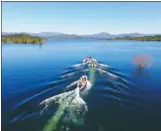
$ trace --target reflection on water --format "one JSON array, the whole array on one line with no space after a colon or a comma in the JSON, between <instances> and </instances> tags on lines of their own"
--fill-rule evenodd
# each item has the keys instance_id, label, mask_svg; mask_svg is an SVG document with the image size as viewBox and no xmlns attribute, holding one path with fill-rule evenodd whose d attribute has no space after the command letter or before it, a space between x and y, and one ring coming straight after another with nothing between
<instances>
[{"instance_id":1,"label":"reflection on water","mask_svg":"<svg viewBox=\"0 0 161 131\"><path fill-rule=\"evenodd\" d=\"M150 73L149 69L142 68L138 67L135 67L137 68L133 71L133 75L136 77L150 77Z\"/></svg>"},{"instance_id":2,"label":"reflection on water","mask_svg":"<svg viewBox=\"0 0 161 131\"><path fill-rule=\"evenodd\" d=\"M17 45L7 44L2 46L2 130L7 131L37 131L54 129L60 131L70 130L71 131L153 131L151 130L160 131L161 127L160 123L161 119L161 90L160 86L161 70L160 71L161 63L159 58L161 50L160 42L119 41L104 41L82 40L58 40L50 40L42 46L32 45ZM94 69L90 70L83 67L79 68L67 68L74 64L78 63L88 55L95 57L99 62L109 66L99 71ZM75 86L65 90L65 87L78 80L83 75L87 75L93 87L88 92L87 97L83 97L81 93L76 93L76 88ZM150 69L146 68L141 70L136 66L132 66L132 59L139 54L146 54L152 58L153 64ZM43 101L53 97L52 105L48 103L45 109L39 104ZM40 113L40 106L43 112Z\"/></svg>"},{"instance_id":3,"label":"reflection on water","mask_svg":"<svg viewBox=\"0 0 161 131\"><path fill-rule=\"evenodd\" d=\"M150 74L150 69L152 65L152 60L150 56L144 55L137 55L139 56L135 56L133 62L136 67L136 69L134 69L133 75L135 76L148 77L150 76L149 72Z\"/></svg>"}]
</instances>

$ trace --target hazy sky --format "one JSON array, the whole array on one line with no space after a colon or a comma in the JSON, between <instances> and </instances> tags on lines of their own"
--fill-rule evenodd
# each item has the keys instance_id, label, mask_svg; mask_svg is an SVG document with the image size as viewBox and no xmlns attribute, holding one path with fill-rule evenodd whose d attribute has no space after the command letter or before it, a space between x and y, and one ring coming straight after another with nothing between
<instances>
[{"instance_id":1,"label":"hazy sky","mask_svg":"<svg viewBox=\"0 0 161 131\"><path fill-rule=\"evenodd\" d=\"M46 32L50 31L55 32L74 33L81 34L89 34L101 32L106 32L115 34L120 33L130 33L134 32L145 33L161 33L161 2L2 2L2 31L5 32Z\"/></svg>"}]
</instances>

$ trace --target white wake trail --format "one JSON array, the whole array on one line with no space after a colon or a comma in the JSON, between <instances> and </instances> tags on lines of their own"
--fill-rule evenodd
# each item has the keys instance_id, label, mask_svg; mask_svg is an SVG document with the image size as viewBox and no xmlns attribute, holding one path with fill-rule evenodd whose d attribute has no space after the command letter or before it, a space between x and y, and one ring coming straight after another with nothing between
<instances>
[{"instance_id":1,"label":"white wake trail","mask_svg":"<svg viewBox=\"0 0 161 131\"><path fill-rule=\"evenodd\" d=\"M55 103L59 103L59 105L58 109L44 127L43 131L52 131L57 129L58 123L59 123L61 119L63 123L72 123L78 125L79 123L79 125L84 123L84 116L88 110L87 106L85 102L80 96L80 91L78 87L76 89L68 92L63 93L59 95L54 96L45 100L40 103L41 106L45 106L44 107L41 112L43 112L50 107Z\"/></svg>"}]
</instances>

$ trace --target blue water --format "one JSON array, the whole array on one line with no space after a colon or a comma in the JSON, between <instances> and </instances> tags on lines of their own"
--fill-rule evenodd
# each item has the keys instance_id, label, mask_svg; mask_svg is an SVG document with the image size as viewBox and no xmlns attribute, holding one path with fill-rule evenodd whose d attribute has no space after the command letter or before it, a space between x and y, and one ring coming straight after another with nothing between
<instances>
[{"instance_id":1,"label":"blue water","mask_svg":"<svg viewBox=\"0 0 161 131\"><path fill-rule=\"evenodd\" d=\"M91 56L100 62L114 68L114 72L117 72L120 77L129 83L125 86L120 84L116 87L111 84L108 80L108 78L100 77L96 81L94 86L92 87L91 92L87 99L85 99L89 109L88 113L85 119L85 124L81 127L74 127L70 130L85 131L161 131L161 58L160 60L161 52L161 42L122 41L90 40L48 40L42 45L18 44L3 44L2 47L2 130L7 131L37 131L41 130L56 110L58 108L54 107L54 111L46 113L44 116L40 115L39 104L42 100L46 99L54 95L61 93L63 88L74 80L66 81L64 83L60 83L55 84L59 79L61 75L67 68L79 63L87 56ZM133 58L138 55L147 55L151 57L152 61L152 66L140 72L135 64L133 66Z\"/></svg>"}]
</instances>

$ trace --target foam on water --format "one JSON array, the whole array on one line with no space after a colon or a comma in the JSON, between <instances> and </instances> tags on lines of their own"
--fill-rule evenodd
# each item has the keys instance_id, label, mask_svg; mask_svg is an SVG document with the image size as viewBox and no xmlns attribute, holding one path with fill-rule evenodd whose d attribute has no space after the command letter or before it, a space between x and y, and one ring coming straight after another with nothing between
<instances>
[{"instance_id":1,"label":"foam on water","mask_svg":"<svg viewBox=\"0 0 161 131\"><path fill-rule=\"evenodd\" d=\"M59 103L59 106L56 112L52 117L47 123L44 127L43 131L49 131L56 130L57 128L58 123L62 120L62 123L72 123L77 125L83 124L83 118L85 114L88 110L87 106L85 102L80 96L80 92L78 86L77 88L71 91L63 93L59 95L54 96L45 100L40 103L40 106L44 106L45 107L41 110L41 114L47 109L53 105L55 103Z\"/></svg>"},{"instance_id":2,"label":"foam on water","mask_svg":"<svg viewBox=\"0 0 161 131\"><path fill-rule=\"evenodd\" d=\"M85 102L80 96L80 93L82 97L87 96L92 85L93 84L95 83L95 74L97 70L102 73L110 74L105 71L104 70L91 67L91 69L89 66L89 69L85 69L80 71L68 73L69 74L65 74L60 78L70 77L76 75L81 72L85 72L89 71L89 82L88 80L85 89L81 90L81 93L79 87L76 87L76 89L60 94L49 98L45 100L40 103L40 106L43 106L43 109L41 110L41 114L54 104L58 102L59 106L57 110L52 117L47 123L44 127L43 131L49 131L56 130L61 119L61 124L64 123L68 124L67 123L79 125L83 125L84 121L84 116L88 110L87 106ZM71 87L76 85L78 82L77 80L66 87L66 89L70 89ZM81 64L77 64L71 67L77 68L83 65ZM108 67L107 65L101 64L102 67ZM110 73L113 77L115 76Z\"/></svg>"}]
</instances>

